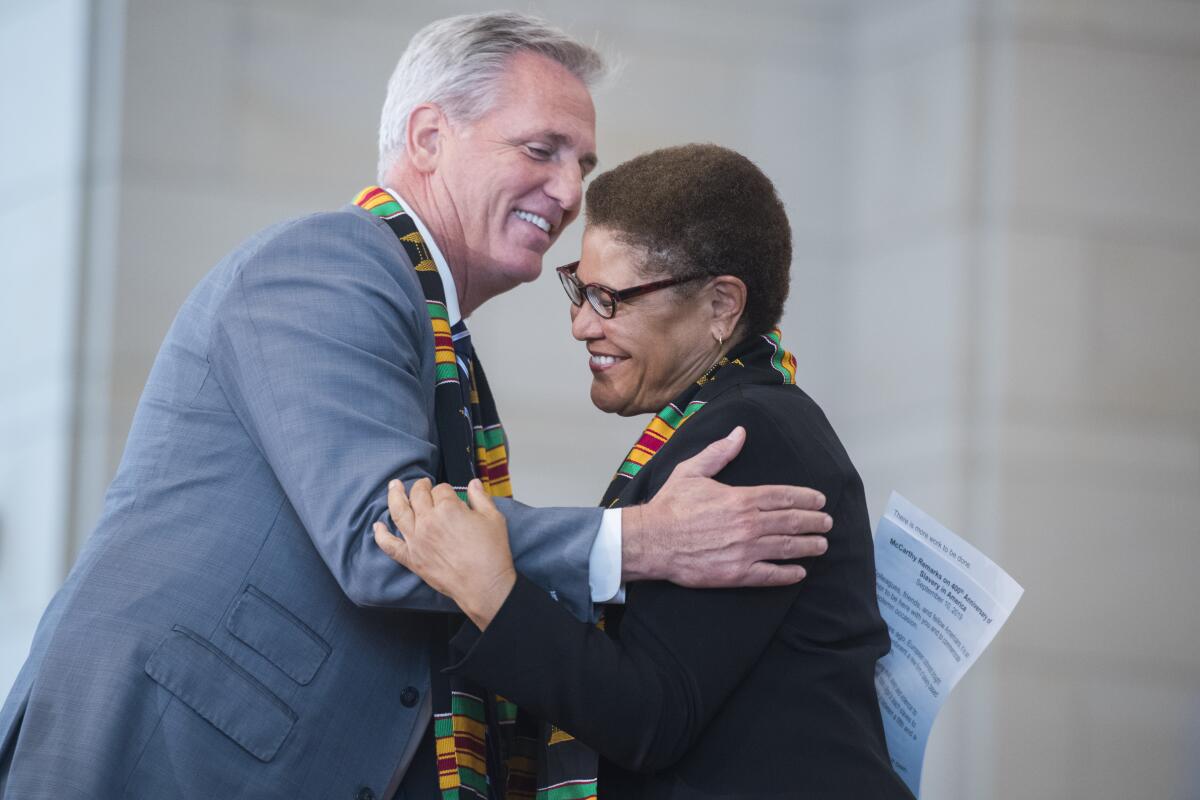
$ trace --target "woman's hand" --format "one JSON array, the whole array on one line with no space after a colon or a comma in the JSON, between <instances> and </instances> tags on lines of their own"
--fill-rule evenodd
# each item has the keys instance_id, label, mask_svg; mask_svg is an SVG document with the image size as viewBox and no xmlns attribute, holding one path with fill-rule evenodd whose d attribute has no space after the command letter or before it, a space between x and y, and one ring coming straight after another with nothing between
<instances>
[{"instance_id":1,"label":"woman's hand","mask_svg":"<svg viewBox=\"0 0 1200 800\"><path fill-rule=\"evenodd\" d=\"M516 575L508 539L506 521L478 480L472 480L467 488L469 506L461 501L449 485L443 483L433 488L430 479L422 478L412 485L410 497L406 497L403 485L395 479L388 484L388 501L391 518L403 538L392 535L383 522L374 524L374 540L388 556L420 577L435 590L451 598L481 631L485 629L506 599L515 583Z\"/></svg>"}]
</instances>

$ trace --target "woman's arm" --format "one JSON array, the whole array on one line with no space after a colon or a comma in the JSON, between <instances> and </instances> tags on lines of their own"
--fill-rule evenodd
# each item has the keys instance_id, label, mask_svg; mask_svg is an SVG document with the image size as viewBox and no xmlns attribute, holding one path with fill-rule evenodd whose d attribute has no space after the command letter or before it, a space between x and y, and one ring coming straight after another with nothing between
<instances>
[{"instance_id":1,"label":"woman's arm","mask_svg":"<svg viewBox=\"0 0 1200 800\"><path fill-rule=\"evenodd\" d=\"M419 574L438 572L432 584L458 601L476 624L462 629L454 643L465 655L453 668L561 727L627 769L655 772L675 762L691 747L715 712L749 672L771 640L802 586L763 589L695 590L660 582L632 583L618 641L590 625L578 623L536 586L512 572L496 519L486 507L486 497L472 495L473 512L446 493L440 501L418 485L411 504L401 503L397 526L410 539L400 559L424 558L424 564L406 563ZM753 404L736 402L707 418L700 413L671 441L674 453L690 455L733 419L747 427L747 449L718 476L724 482L748 486L783 479L805 481L835 499L838 493L824 459L798 456L781 436L777 420ZM656 465L664 476L679 459L664 448ZM397 552L395 538L381 530L376 537L391 554ZM475 552L474 565L450 568L468 550ZM493 570L507 577L484 589Z\"/></svg>"}]
</instances>

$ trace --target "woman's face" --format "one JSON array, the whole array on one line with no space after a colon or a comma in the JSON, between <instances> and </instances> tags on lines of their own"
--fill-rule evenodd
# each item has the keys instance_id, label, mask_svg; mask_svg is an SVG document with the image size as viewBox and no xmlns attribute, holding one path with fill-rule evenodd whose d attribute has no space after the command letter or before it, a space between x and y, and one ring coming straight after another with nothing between
<instances>
[{"instance_id":1,"label":"woman's face","mask_svg":"<svg viewBox=\"0 0 1200 800\"><path fill-rule=\"evenodd\" d=\"M591 400L600 410L625 416L658 412L689 384L699 378L720 355L720 347L713 335L713 301L706 283L699 281L686 285L686 296L672 287L620 302L612 319L602 319L585 299L580 307L571 306L573 337L586 343L592 375ZM620 242L610 230L590 226L584 233L581 258L576 274L581 283L596 283L618 291L670 276L663 274L639 274L640 251Z\"/></svg>"}]
</instances>

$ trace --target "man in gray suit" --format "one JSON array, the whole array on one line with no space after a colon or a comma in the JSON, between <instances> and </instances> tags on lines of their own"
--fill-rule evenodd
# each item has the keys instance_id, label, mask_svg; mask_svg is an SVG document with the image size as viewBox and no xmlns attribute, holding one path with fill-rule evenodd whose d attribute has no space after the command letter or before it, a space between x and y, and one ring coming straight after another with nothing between
<instances>
[{"instance_id":1,"label":"man in gray suit","mask_svg":"<svg viewBox=\"0 0 1200 800\"><path fill-rule=\"evenodd\" d=\"M40 625L29 656L0 714L0 795L7 797L369 798L434 796L434 760L429 742L431 654L443 645L450 603L376 549L370 525L386 516L386 482L444 475L435 408L438 353L417 270L436 271L445 292L446 321L452 325L490 298L538 276L544 251L580 210L582 178L595 164L593 110L588 87L603 69L597 53L533 18L500 14L442 20L415 36L391 79L381 130L380 178L396 207L406 210L427 250L417 264L384 218L360 204L283 223L252 237L213 269L186 300L154 363L100 521ZM734 436L683 466L652 503L631 510L537 509L503 503L519 569L583 618L618 593L620 581L653 578L697 586L777 584L801 579L802 567L770 562L821 553L829 523L817 493L794 487L730 488L709 479L741 446Z\"/></svg>"}]
</instances>

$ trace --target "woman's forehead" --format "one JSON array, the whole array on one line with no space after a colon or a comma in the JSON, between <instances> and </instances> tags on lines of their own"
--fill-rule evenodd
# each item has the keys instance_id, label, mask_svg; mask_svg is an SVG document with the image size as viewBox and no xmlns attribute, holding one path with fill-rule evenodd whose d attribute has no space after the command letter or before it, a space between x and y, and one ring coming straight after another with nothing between
<instances>
[{"instance_id":1,"label":"woman's forehead","mask_svg":"<svg viewBox=\"0 0 1200 800\"><path fill-rule=\"evenodd\" d=\"M576 274L582 283L597 283L616 288L620 288L642 277L641 269L644 255L641 249L622 241L618 233L609 229L591 227L585 230L581 258Z\"/></svg>"},{"instance_id":2,"label":"woman's forehead","mask_svg":"<svg viewBox=\"0 0 1200 800\"><path fill-rule=\"evenodd\" d=\"M581 283L587 284L592 283L618 290L626 288L638 283L643 279L641 274L631 260L605 257L581 260L576 276Z\"/></svg>"}]
</instances>

